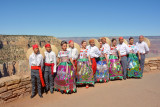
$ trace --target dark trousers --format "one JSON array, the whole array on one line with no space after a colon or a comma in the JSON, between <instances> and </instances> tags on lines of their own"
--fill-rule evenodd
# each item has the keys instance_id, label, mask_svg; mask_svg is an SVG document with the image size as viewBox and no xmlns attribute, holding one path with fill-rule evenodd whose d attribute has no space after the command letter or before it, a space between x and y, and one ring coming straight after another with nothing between
<instances>
[{"instance_id":1,"label":"dark trousers","mask_svg":"<svg viewBox=\"0 0 160 107\"><path fill-rule=\"evenodd\" d=\"M41 84L39 73L39 70L31 70L31 76L32 90L32 95L35 95L36 93L36 84L37 86L39 96L40 95L42 94L41 91L41 87L42 89ZM37 81L37 85L36 83Z\"/></svg>"},{"instance_id":2,"label":"dark trousers","mask_svg":"<svg viewBox=\"0 0 160 107\"><path fill-rule=\"evenodd\" d=\"M141 55L140 65L141 69L143 75L144 66L145 60L145 54L141 54Z\"/></svg>"},{"instance_id":3,"label":"dark trousers","mask_svg":"<svg viewBox=\"0 0 160 107\"><path fill-rule=\"evenodd\" d=\"M52 66L45 66L44 77L45 82L46 86L46 88L47 92L50 88L50 91L53 91L54 86L53 88L54 84L54 80L53 82L54 78L54 73L52 76L51 72L52 74L51 67Z\"/></svg>"},{"instance_id":4,"label":"dark trousers","mask_svg":"<svg viewBox=\"0 0 160 107\"><path fill-rule=\"evenodd\" d=\"M126 79L127 73L127 66L128 62L127 61L127 56L123 56L122 58L121 56L121 63L123 70L123 78Z\"/></svg>"}]
</instances>

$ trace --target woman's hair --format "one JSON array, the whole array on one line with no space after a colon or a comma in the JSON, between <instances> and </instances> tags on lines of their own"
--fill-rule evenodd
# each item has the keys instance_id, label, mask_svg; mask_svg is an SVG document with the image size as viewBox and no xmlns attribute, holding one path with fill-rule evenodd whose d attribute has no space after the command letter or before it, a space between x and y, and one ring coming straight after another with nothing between
<instances>
[{"instance_id":1,"label":"woman's hair","mask_svg":"<svg viewBox=\"0 0 160 107\"><path fill-rule=\"evenodd\" d=\"M129 40L134 39L133 37L130 37Z\"/></svg>"},{"instance_id":2,"label":"woman's hair","mask_svg":"<svg viewBox=\"0 0 160 107\"><path fill-rule=\"evenodd\" d=\"M112 40L112 42L117 41L116 38L112 38L111 42Z\"/></svg>"},{"instance_id":3,"label":"woman's hair","mask_svg":"<svg viewBox=\"0 0 160 107\"><path fill-rule=\"evenodd\" d=\"M87 41L83 40L82 40L81 44L82 44Z\"/></svg>"},{"instance_id":4,"label":"woman's hair","mask_svg":"<svg viewBox=\"0 0 160 107\"><path fill-rule=\"evenodd\" d=\"M64 39L61 43L61 46L63 46L63 44L67 44L67 43Z\"/></svg>"},{"instance_id":5,"label":"woman's hair","mask_svg":"<svg viewBox=\"0 0 160 107\"><path fill-rule=\"evenodd\" d=\"M98 42L102 42L102 39L98 39Z\"/></svg>"}]
</instances>

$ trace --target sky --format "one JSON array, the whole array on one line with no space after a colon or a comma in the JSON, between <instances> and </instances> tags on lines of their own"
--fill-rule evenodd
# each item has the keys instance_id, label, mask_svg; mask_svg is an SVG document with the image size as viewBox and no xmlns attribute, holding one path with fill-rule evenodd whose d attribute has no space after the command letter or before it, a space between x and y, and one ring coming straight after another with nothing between
<instances>
[{"instance_id":1,"label":"sky","mask_svg":"<svg viewBox=\"0 0 160 107\"><path fill-rule=\"evenodd\" d=\"M160 36L160 0L0 0L0 34L13 35L43 35L59 37L87 37L108 36L137 36L141 35L148 36Z\"/></svg>"}]
</instances>

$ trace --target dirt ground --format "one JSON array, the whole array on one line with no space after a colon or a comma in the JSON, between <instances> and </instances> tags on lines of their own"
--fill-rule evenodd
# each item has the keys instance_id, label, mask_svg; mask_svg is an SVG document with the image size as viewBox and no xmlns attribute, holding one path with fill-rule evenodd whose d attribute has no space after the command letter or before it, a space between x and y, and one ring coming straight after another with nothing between
<instances>
[{"instance_id":1,"label":"dirt ground","mask_svg":"<svg viewBox=\"0 0 160 107\"><path fill-rule=\"evenodd\" d=\"M133 79L121 80L111 81L107 83L98 83L94 86L96 87L91 87L87 89L85 87L81 87L76 90L79 92L70 95L62 94L58 92L56 92L53 94L48 93L47 95L43 93L43 98L39 98L38 94L35 98L31 99L30 100L30 96L27 96L23 98L17 100L13 102L8 103L4 105L0 105L0 107L160 107L160 72L152 72L150 73L145 73L142 79Z\"/></svg>"}]
</instances>

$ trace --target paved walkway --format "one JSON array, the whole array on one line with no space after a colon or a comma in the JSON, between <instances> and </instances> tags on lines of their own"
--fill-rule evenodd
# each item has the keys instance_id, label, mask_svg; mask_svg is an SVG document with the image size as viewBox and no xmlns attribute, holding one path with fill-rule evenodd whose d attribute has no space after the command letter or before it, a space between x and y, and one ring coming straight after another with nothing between
<instances>
[{"instance_id":1,"label":"paved walkway","mask_svg":"<svg viewBox=\"0 0 160 107\"><path fill-rule=\"evenodd\" d=\"M111 81L108 83L96 84L95 87L91 87L87 89L83 87L78 88L78 92L75 94L67 95L56 92L53 94L43 94L44 98L39 98L38 94L34 99L30 99L30 96L25 97L17 100L13 102L5 104L6 105L1 105L1 107L48 107L160 107L160 72L155 72L153 73L145 73L143 79L133 79L123 80Z\"/></svg>"}]
</instances>

